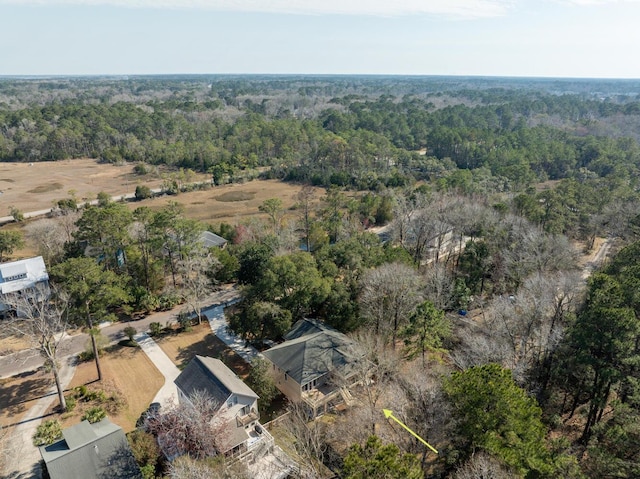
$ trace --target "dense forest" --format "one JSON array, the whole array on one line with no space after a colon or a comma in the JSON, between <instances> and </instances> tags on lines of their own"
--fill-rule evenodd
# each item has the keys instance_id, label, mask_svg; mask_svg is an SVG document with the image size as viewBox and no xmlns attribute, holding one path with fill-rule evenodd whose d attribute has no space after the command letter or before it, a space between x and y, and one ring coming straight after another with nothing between
<instances>
[{"instance_id":1,"label":"dense forest","mask_svg":"<svg viewBox=\"0 0 640 479\"><path fill-rule=\"evenodd\" d=\"M38 161L90 157L104 162L161 165L209 173L214 184L243 181L252 176L300 183L296 207L286 211L277 197L259 207L268 220L204 225L187 217L178 201L160 210L134 209L100 196L98 205L78 209L74 203L64 204L60 216L31 222L22 231L46 259L53 282L68 292L72 321L91 327L98 316L130 317L183 303L198 318L205 293L216 283L236 282L244 296L228 323L246 341L279 340L297 318L316 317L356 339L367 359L359 396L362 405L317 426L305 425L296 447L311 472L321 462L341 477L566 478L637 477L640 473L640 305L637 292L640 275L640 81L418 77L175 77L0 79L0 161ZM391 404L405 423L439 448L435 458L419 442L384 423L379 411ZM229 240L228 248L204 251L197 239L206 227ZM580 263L581 257L603 243L612 250L605 265ZM0 230L2 244L20 243L13 232ZM96 281L93 291L76 287L88 277ZM382 234L370 233L371 226L385 226Z\"/></svg>"}]
</instances>

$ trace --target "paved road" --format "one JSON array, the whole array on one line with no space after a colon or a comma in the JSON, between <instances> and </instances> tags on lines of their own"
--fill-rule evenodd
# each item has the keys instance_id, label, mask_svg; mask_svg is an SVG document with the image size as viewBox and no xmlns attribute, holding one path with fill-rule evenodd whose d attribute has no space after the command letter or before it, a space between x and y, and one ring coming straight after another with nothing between
<instances>
[{"instance_id":1,"label":"paved road","mask_svg":"<svg viewBox=\"0 0 640 479\"><path fill-rule=\"evenodd\" d=\"M184 304L169 311L154 313L141 320L136 321L112 324L101 329L102 334L109 338L109 342L116 342L126 338L123 331L127 326L132 326L139 332L147 331L151 322L158 322L164 326L169 322L175 322L177 314L184 309ZM43 365L43 360L36 352L28 350L0 357L0 379L12 376L37 369ZM62 358L80 353L86 349L89 339L89 334L81 333L69 337L63 341L59 348L58 357ZM209 296L204 304L214 306L226 303L239 297L238 291L232 287L228 287Z\"/></svg>"}]
</instances>

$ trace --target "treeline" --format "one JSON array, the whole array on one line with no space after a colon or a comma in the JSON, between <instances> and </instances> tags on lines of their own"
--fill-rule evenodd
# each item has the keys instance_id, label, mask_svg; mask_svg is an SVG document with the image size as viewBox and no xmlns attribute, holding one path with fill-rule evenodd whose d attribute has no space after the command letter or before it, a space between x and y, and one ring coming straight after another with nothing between
<instances>
[{"instance_id":1,"label":"treeline","mask_svg":"<svg viewBox=\"0 0 640 479\"><path fill-rule=\"evenodd\" d=\"M405 185L417 180L442 178L444 186L449 186L448 177L457 170L476 172L491 179L489 189L523 190L534 182L593 174L598 177L637 178L640 150L635 139L592 136L614 117L639 118L640 104L631 96L613 95L603 100L583 95L553 94L548 91L499 88L469 89L467 84L444 93L434 90L437 84L418 79L402 79L393 91L391 80L361 77L315 80L260 77L244 79L220 79L206 83L201 79L141 79L134 81L69 80L60 84L48 81L1 83L5 98L29 92L37 98L49 91L56 92L47 100L0 104L0 161L32 161L93 157L109 162L142 162L167 165L211 173L218 182L226 181L245 168L266 167L272 177L366 189ZM406 85L412 85L413 93L398 96Z\"/></svg>"}]
</instances>

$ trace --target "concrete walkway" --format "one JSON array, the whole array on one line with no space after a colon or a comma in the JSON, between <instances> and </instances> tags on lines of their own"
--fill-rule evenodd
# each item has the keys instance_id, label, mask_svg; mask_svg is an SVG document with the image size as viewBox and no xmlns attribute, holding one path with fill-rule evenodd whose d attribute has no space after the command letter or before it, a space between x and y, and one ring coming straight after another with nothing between
<instances>
[{"instance_id":1,"label":"concrete walkway","mask_svg":"<svg viewBox=\"0 0 640 479\"><path fill-rule=\"evenodd\" d=\"M41 477L40 466L39 462L41 458L39 451L32 443L32 438L38 426L45 417L44 414L51 405L58 400L57 391L54 383L46 394L31 407L12 432L9 442L11 449L9 457L14 458L8 468L7 475L1 476L14 479ZM62 359L59 373L61 385L65 390L75 374L75 357L70 356Z\"/></svg>"},{"instance_id":2,"label":"concrete walkway","mask_svg":"<svg viewBox=\"0 0 640 479\"><path fill-rule=\"evenodd\" d=\"M224 307L234 303L238 300L233 300L226 303L208 308L202 311L204 315L208 318L211 329L215 335L250 364L255 357L262 357L261 353L228 330L227 323L224 313Z\"/></svg>"},{"instance_id":3,"label":"concrete walkway","mask_svg":"<svg viewBox=\"0 0 640 479\"><path fill-rule=\"evenodd\" d=\"M178 404L178 397L177 388L174 382L180 373L180 371L171 360L157 344L147 333L143 332L138 334L134 338L140 347L153 363L165 378L165 382L154 398L152 402L158 402L164 407Z\"/></svg>"}]
</instances>

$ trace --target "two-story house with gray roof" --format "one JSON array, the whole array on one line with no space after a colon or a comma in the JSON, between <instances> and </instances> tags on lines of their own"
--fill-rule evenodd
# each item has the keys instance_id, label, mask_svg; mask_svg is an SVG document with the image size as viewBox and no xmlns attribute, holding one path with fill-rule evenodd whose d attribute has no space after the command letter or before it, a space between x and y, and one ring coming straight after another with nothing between
<instances>
[{"instance_id":1,"label":"two-story house with gray roof","mask_svg":"<svg viewBox=\"0 0 640 479\"><path fill-rule=\"evenodd\" d=\"M181 373L175 381L178 391L179 402L189 401L189 397L198 392L204 392L219 404L219 413L216 420L226 421L224 447L223 453L235 455L255 450L259 444L262 450L265 444L269 443L267 448L273 446L273 440L269 434L259 423L258 400L258 395L221 361L212 357L196 356Z\"/></svg>"},{"instance_id":2,"label":"two-story house with gray roof","mask_svg":"<svg viewBox=\"0 0 640 479\"><path fill-rule=\"evenodd\" d=\"M272 372L278 389L291 401L307 403L313 416L325 411L330 405L344 401L348 402L351 398L346 385L350 385L355 375L356 366L361 359L354 342L344 334L317 320L306 318L296 322L293 327L284 337L284 342L262 353L272 364Z\"/></svg>"}]
</instances>

